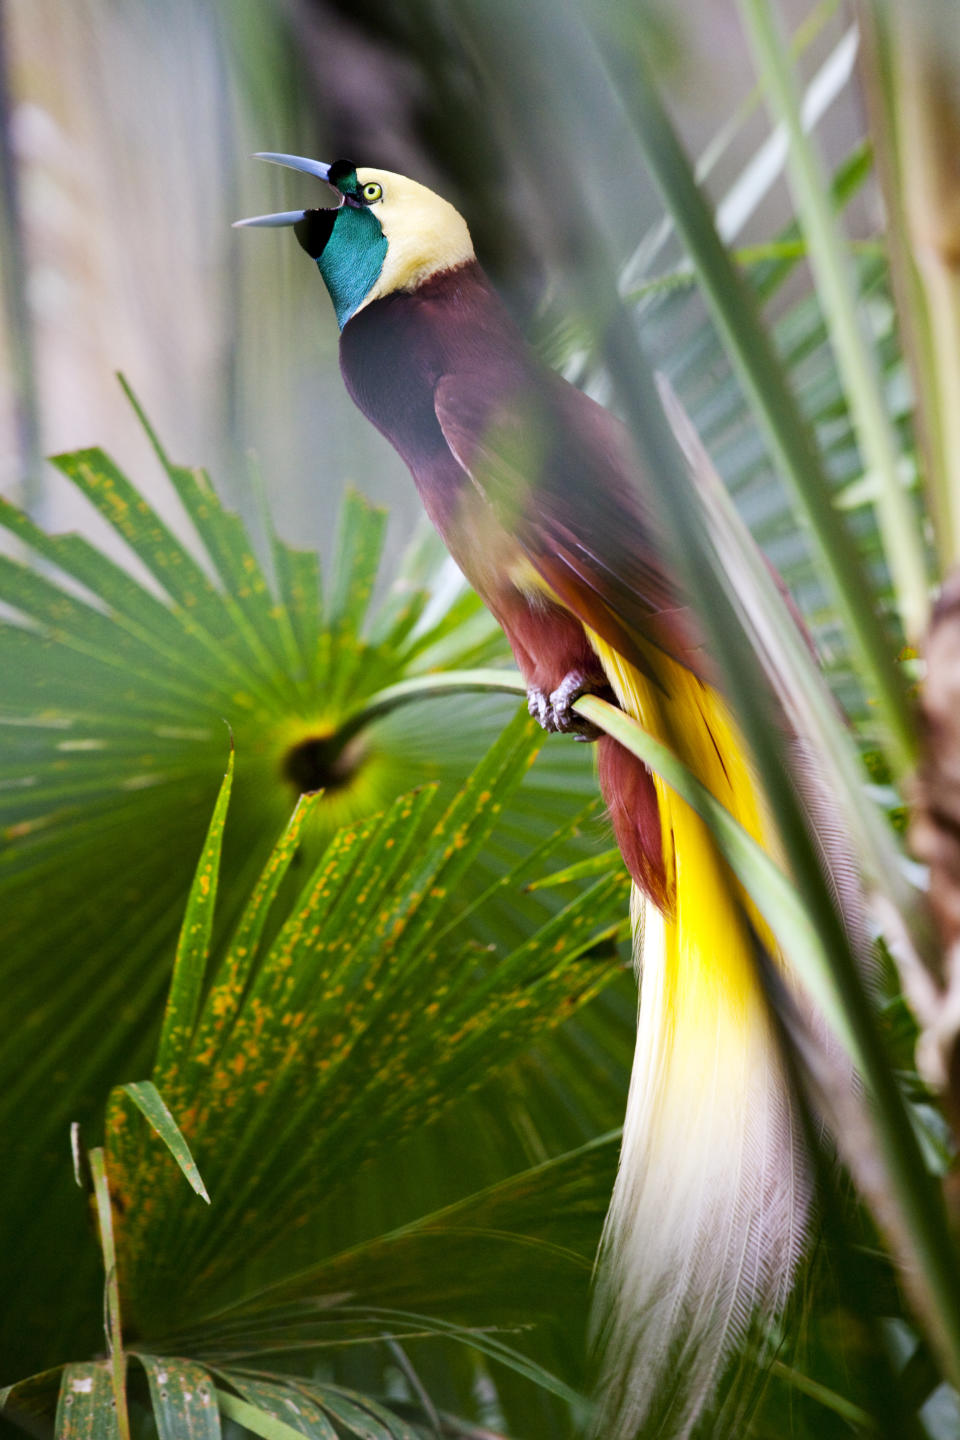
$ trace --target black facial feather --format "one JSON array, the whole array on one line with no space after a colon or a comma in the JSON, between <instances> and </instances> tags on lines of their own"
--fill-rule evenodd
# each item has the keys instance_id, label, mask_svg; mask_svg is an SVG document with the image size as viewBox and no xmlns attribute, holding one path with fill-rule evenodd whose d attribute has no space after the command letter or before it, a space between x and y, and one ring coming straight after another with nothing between
<instances>
[{"instance_id":1,"label":"black facial feather","mask_svg":"<svg viewBox=\"0 0 960 1440\"><path fill-rule=\"evenodd\" d=\"M351 160L341 159L332 163L329 168L328 177L329 182L346 194L356 195L358 191L358 183L356 173L356 165Z\"/></svg>"},{"instance_id":2,"label":"black facial feather","mask_svg":"<svg viewBox=\"0 0 960 1440\"><path fill-rule=\"evenodd\" d=\"M315 260L319 259L330 237L339 211L339 207L306 210L303 218L294 225L294 233L301 247Z\"/></svg>"}]
</instances>

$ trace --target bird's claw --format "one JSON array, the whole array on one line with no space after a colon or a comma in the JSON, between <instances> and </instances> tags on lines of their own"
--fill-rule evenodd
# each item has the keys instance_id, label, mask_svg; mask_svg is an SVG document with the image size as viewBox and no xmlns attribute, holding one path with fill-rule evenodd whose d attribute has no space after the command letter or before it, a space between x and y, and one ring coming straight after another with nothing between
<instances>
[{"instance_id":1,"label":"bird's claw","mask_svg":"<svg viewBox=\"0 0 960 1440\"><path fill-rule=\"evenodd\" d=\"M563 733L572 733L577 741L590 742L597 740L603 732L596 726L579 715L573 708L574 702L585 693L595 693L596 688L582 671L576 670L569 672L549 698L557 730Z\"/></svg>"},{"instance_id":2,"label":"bird's claw","mask_svg":"<svg viewBox=\"0 0 960 1440\"><path fill-rule=\"evenodd\" d=\"M528 710L530 714L543 728L549 732L555 731L557 727L550 703L550 698L546 692L531 686L528 690Z\"/></svg>"},{"instance_id":3,"label":"bird's claw","mask_svg":"<svg viewBox=\"0 0 960 1440\"><path fill-rule=\"evenodd\" d=\"M584 693L595 693L595 688L583 672L575 670L569 672L558 687L550 694L531 686L528 690L528 711L549 733L572 734L577 741L592 742L599 738L603 732L572 709L574 702Z\"/></svg>"}]
</instances>

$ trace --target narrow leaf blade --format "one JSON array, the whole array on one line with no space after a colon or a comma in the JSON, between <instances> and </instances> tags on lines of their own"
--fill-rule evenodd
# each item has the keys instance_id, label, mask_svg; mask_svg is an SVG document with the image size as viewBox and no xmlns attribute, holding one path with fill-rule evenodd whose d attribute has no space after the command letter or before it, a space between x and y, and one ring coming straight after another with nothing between
<instances>
[{"instance_id":1,"label":"narrow leaf blade","mask_svg":"<svg viewBox=\"0 0 960 1440\"><path fill-rule=\"evenodd\" d=\"M271 1383L228 1372L223 1372L240 1396L266 1414L283 1423L298 1434L305 1436L310 1440L337 1440L337 1432L318 1406L297 1387Z\"/></svg>"},{"instance_id":2,"label":"narrow leaf blade","mask_svg":"<svg viewBox=\"0 0 960 1440\"><path fill-rule=\"evenodd\" d=\"M168 1094L179 1070L179 1061L186 1052L198 1013L203 977L211 937L223 834L234 774L234 753L231 747L227 770L223 780L190 892L179 940L154 1073L156 1079L169 1081Z\"/></svg>"},{"instance_id":3,"label":"narrow leaf blade","mask_svg":"<svg viewBox=\"0 0 960 1440\"><path fill-rule=\"evenodd\" d=\"M209 1204L210 1197L185 1139L172 1114L152 1081L126 1083L119 1088L131 1098L159 1137L164 1141L192 1188Z\"/></svg>"},{"instance_id":4,"label":"narrow leaf blade","mask_svg":"<svg viewBox=\"0 0 960 1440\"><path fill-rule=\"evenodd\" d=\"M83 1362L64 1366L57 1409L55 1427L56 1440L120 1440L109 1362Z\"/></svg>"},{"instance_id":5,"label":"narrow leaf blade","mask_svg":"<svg viewBox=\"0 0 960 1440\"><path fill-rule=\"evenodd\" d=\"M157 1424L158 1440L221 1440L220 1416L211 1379L205 1369L191 1361L140 1354L138 1358L147 1374L154 1416Z\"/></svg>"},{"instance_id":6,"label":"narrow leaf blade","mask_svg":"<svg viewBox=\"0 0 960 1440\"><path fill-rule=\"evenodd\" d=\"M219 1389L216 1393L221 1412L228 1418L234 1421L265 1440L301 1440L305 1432L261 1408Z\"/></svg>"}]
</instances>

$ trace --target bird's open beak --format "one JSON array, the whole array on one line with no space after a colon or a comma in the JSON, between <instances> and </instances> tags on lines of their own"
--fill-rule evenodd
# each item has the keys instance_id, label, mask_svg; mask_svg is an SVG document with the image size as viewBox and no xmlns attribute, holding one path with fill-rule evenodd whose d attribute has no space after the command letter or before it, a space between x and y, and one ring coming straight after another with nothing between
<instances>
[{"instance_id":1,"label":"bird's open beak","mask_svg":"<svg viewBox=\"0 0 960 1440\"><path fill-rule=\"evenodd\" d=\"M330 165L309 158L275 152L259 152L255 157L309 174L328 183ZM233 228L258 226L265 227L293 226L305 218L306 210L280 212L247 218L233 222ZM339 203L343 204L343 197L339 195Z\"/></svg>"}]
</instances>

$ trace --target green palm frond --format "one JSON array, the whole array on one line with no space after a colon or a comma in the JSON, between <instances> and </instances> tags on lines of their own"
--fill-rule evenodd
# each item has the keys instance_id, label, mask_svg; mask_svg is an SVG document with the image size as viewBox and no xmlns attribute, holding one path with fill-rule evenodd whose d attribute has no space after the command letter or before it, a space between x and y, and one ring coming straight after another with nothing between
<instances>
[{"instance_id":1,"label":"green palm frond","mask_svg":"<svg viewBox=\"0 0 960 1440\"><path fill-rule=\"evenodd\" d=\"M416 1434L377 1400L387 1338L416 1354L416 1371L450 1385L449 1367L434 1355L454 1344L547 1390L562 1403L549 1433L562 1433L566 1408L586 1404L548 1366L559 1357L567 1375L582 1366L587 1287L616 1154L616 1134L384 1236L357 1235L347 1251L332 1245L325 1219L355 1186L373 1182L405 1135L423 1129L512 1064L537 1036L567 1020L616 975L616 944L625 932L628 881L619 865L605 865L517 945L478 947L470 923L475 912L495 903L498 881L476 900L461 885L528 770L543 737L526 714L514 720L451 802L432 784L401 796L386 811L338 829L292 895L283 884L323 796L301 800L208 976L234 766L232 754L190 890L150 1084L117 1086L107 1108L104 1148L90 1152L115 1334L112 1367L76 1361L64 1370L59 1404L97 1424L122 1346L146 1368L155 1404L209 1409L214 1395L195 1367L231 1387L216 1398L225 1414L252 1424L244 1404L281 1416L286 1400L302 1395L350 1431L362 1411L377 1434ZM568 838L563 827L514 867L502 884L514 891L547 869ZM343 1349L366 1378L364 1395L351 1395L355 1374L338 1366ZM195 1164L211 1201L207 1205L186 1183ZM500 1396L521 1430L523 1385L517 1401ZM468 1382L456 1396L459 1412L472 1404ZM322 1383L306 1355L330 1370Z\"/></svg>"},{"instance_id":2,"label":"green palm frond","mask_svg":"<svg viewBox=\"0 0 960 1440\"><path fill-rule=\"evenodd\" d=\"M3 1226L24 1240L4 1261L9 1292L25 1286L44 1233L61 1227L79 1242L82 1222L61 1166L70 1122L91 1123L112 1083L148 1070L179 921L231 734L239 755L220 891L220 920L235 922L298 793L324 785L324 796L310 803L300 849L286 882L289 896L337 826L375 813L415 783L436 784L448 798L517 703L506 694L445 698L438 667L478 667L503 660L506 650L496 625L450 570L438 541L418 539L389 587L377 581L386 517L356 494L347 495L338 523L336 564L322 585L317 557L271 535L265 559L238 517L225 509L204 473L173 465L157 447L195 531L196 544L184 545L105 454L89 450L58 458L60 468L112 524L118 538L109 555L79 535L49 535L7 502L0 519L20 550L0 555L0 664L5 675L0 702L0 921L12 1031L1 1066L0 1121L18 1183L3 1188ZM474 900L581 809L593 792L592 761L579 747L552 745L503 810L497 830L459 883L464 895ZM29 1336L11 1315L2 1353L35 1363L58 1357L78 1322L51 1272L48 1286L34 1278L37 1305L47 1318ZM484 945L520 935L557 905L501 885L468 922L473 940ZM519 1139L524 1123L504 1114L489 1144L501 1159L476 1173L480 1184L533 1158ZM567 858L595 845L599 822L592 817ZM561 1149L596 1133L590 1125L566 1128ZM617 1123L610 1103L603 1124ZM625 1028L631 1003L619 1006Z\"/></svg>"}]
</instances>

